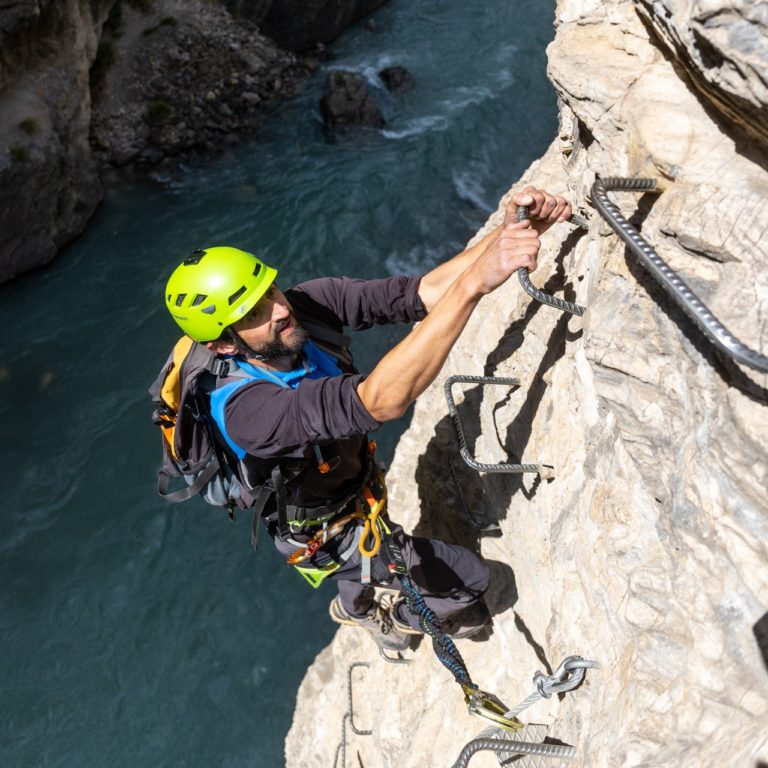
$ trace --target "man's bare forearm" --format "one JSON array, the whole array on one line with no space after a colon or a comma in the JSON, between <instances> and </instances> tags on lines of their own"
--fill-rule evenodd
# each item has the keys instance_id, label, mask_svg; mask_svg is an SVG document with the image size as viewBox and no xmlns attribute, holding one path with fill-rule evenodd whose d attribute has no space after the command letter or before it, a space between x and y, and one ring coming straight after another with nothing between
<instances>
[{"instance_id":1,"label":"man's bare forearm","mask_svg":"<svg viewBox=\"0 0 768 768\"><path fill-rule=\"evenodd\" d=\"M479 256L498 235L499 231L498 227L485 236L477 243L432 270L422 277L419 287L419 296L428 312L430 312L449 287Z\"/></svg>"},{"instance_id":2,"label":"man's bare forearm","mask_svg":"<svg viewBox=\"0 0 768 768\"><path fill-rule=\"evenodd\" d=\"M371 373L358 387L358 394L364 406L375 419L382 422L397 418L403 414L408 405L420 395L438 375L450 351L460 335L483 294L477 289L473 289L470 276L465 274L461 278L454 280L427 316L407 337L384 356Z\"/></svg>"},{"instance_id":3,"label":"man's bare forearm","mask_svg":"<svg viewBox=\"0 0 768 768\"><path fill-rule=\"evenodd\" d=\"M528 186L523 193L513 196L510 206L527 205L537 221L507 221L487 235L475 245L430 272L422 278L419 294L428 312L427 317L399 344L382 359L367 379L359 384L357 391L364 406L375 419L382 422L397 418L435 379L481 298L501 286L522 266L531 271L536 269L540 243L539 235L558 221L566 220L570 215L570 207L565 200Z\"/></svg>"}]
</instances>

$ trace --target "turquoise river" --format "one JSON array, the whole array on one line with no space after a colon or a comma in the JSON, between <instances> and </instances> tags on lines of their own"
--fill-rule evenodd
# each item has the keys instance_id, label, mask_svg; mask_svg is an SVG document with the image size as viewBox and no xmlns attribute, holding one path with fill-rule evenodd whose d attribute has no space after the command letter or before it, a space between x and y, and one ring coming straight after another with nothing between
<instances>
[{"instance_id":1,"label":"turquoise river","mask_svg":"<svg viewBox=\"0 0 768 768\"><path fill-rule=\"evenodd\" d=\"M283 746L303 672L336 631L326 612L333 588L327 584L315 593L284 564L266 541L253 553L247 514L230 523L224 513L196 500L172 509L154 493L160 438L151 422L146 389L178 334L161 301L164 283L174 264L201 245L230 244L257 251L280 267L282 285L325 273L366 277L425 271L461 249L525 168L546 149L556 132L556 98L546 78L546 46L553 36L554 0L484 0L394 0L373 15L374 29L358 23L328 48L329 57L296 97L279 105L253 138L204 165L187 168L171 177L115 181L87 231L48 267L0 287L0 486L2 533L0 544L0 680L0 765L12 768L134 768L141 766L248 768L283 766ZM330 141L321 128L317 103L329 68L359 71L369 79L388 119L385 129L353 131ZM358 366L367 370L407 329L378 329L355 338ZM387 65L403 65L415 76L415 89L388 95L375 74ZM385 460L390 458L408 417L383 429L378 438Z\"/></svg>"}]
</instances>

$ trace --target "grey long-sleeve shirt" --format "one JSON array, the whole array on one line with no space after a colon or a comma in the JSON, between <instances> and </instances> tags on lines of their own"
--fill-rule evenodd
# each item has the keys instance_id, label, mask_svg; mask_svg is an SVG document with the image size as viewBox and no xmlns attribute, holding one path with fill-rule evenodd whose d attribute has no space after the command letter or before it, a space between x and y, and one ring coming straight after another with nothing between
<instances>
[{"instance_id":1,"label":"grey long-sleeve shirt","mask_svg":"<svg viewBox=\"0 0 768 768\"><path fill-rule=\"evenodd\" d=\"M226 429L234 441L250 454L258 458L301 457L308 444L343 439L375 430L380 426L363 405L357 393L357 386L366 376L362 374L343 374L339 376L302 380L297 389L286 389L268 381L259 380L242 387L229 398L225 409ZM317 318L340 331L346 326L354 330L368 329L374 324L418 321L427 315L418 293L420 276L364 280L345 278L321 278L303 283L285 292L288 302L305 316Z\"/></svg>"}]
</instances>

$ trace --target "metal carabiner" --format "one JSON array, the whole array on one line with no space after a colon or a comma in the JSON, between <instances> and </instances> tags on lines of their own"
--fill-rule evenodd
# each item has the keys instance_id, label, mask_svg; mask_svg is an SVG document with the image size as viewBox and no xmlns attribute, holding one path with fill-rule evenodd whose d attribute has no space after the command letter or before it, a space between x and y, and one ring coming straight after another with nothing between
<instances>
[{"instance_id":1,"label":"metal carabiner","mask_svg":"<svg viewBox=\"0 0 768 768\"><path fill-rule=\"evenodd\" d=\"M585 659L580 656L567 656L551 675L545 675L539 671L534 674L533 681L540 696L544 698L550 698L553 693L562 693L572 690L580 685L584 678L586 669L599 667L597 662Z\"/></svg>"},{"instance_id":2,"label":"metal carabiner","mask_svg":"<svg viewBox=\"0 0 768 768\"><path fill-rule=\"evenodd\" d=\"M386 503L387 495L384 487L382 498L377 500L370 489L366 486L363 490L364 499L368 505L370 510L365 519L363 530L358 546L360 552L364 557L371 558L377 555L381 546L381 538L379 530L379 523L378 519ZM366 544L369 535L373 537L373 543L369 549Z\"/></svg>"},{"instance_id":3,"label":"metal carabiner","mask_svg":"<svg viewBox=\"0 0 768 768\"><path fill-rule=\"evenodd\" d=\"M355 519L366 519L362 512L356 511L343 516L336 520L322 530L317 533L303 546L294 551L287 559L287 565L296 565L309 559L326 543L335 536L342 532L348 523Z\"/></svg>"},{"instance_id":4,"label":"metal carabiner","mask_svg":"<svg viewBox=\"0 0 768 768\"><path fill-rule=\"evenodd\" d=\"M507 731L514 732L521 730L525 725L515 717L509 718L505 716L508 710L502 702L494 695L468 685L462 685L469 713L491 722L496 726Z\"/></svg>"}]
</instances>

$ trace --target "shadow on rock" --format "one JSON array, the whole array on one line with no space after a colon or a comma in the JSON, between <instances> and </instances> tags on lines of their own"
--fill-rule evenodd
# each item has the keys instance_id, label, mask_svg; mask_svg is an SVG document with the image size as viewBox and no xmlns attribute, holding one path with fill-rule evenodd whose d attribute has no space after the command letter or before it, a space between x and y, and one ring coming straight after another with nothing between
<instances>
[{"instance_id":1,"label":"shadow on rock","mask_svg":"<svg viewBox=\"0 0 768 768\"><path fill-rule=\"evenodd\" d=\"M523 485L522 476L513 474L480 475L461 460L456 432L450 416L446 415L435 426L435 434L418 460L416 478L420 502L420 517L414 528L414 535L440 538L450 543L460 544L478 553L480 537L500 534L499 523L506 518L512 497L519 492L532 499L540 483L538 476ZM508 457L505 461L518 463L525 454L532 430L532 426L547 387L543 377L565 353L566 343L572 338L567 335L568 315L560 313L548 340L546 349L520 411L506 428L506 437L497 441ZM523 318L512 323L488 356L484 368L484 375L492 375L522 347L526 327L539 311L557 311L532 300ZM480 411L483 400L483 384L464 390L463 400L457 407L470 455L474 456L481 429ZM557 269L541 289L549 294L564 291L566 299L573 300L573 289L566 281L563 265L564 256L573 249L584 232L576 229L565 239L555 260ZM497 426L497 437L501 431Z\"/></svg>"},{"instance_id":2,"label":"shadow on rock","mask_svg":"<svg viewBox=\"0 0 768 768\"><path fill-rule=\"evenodd\" d=\"M768 612L757 621L753 628L753 632L766 669L768 672Z\"/></svg>"},{"instance_id":3,"label":"shadow on rock","mask_svg":"<svg viewBox=\"0 0 768 768\"><path fill-rule=\"evenodd\" d=\"M519 599L514 571L507 563L495 560L484 560L490 571L489 586L484 597L485 602L492 616L500 614L513 607Z\"/></svg>"}]
</instances>

